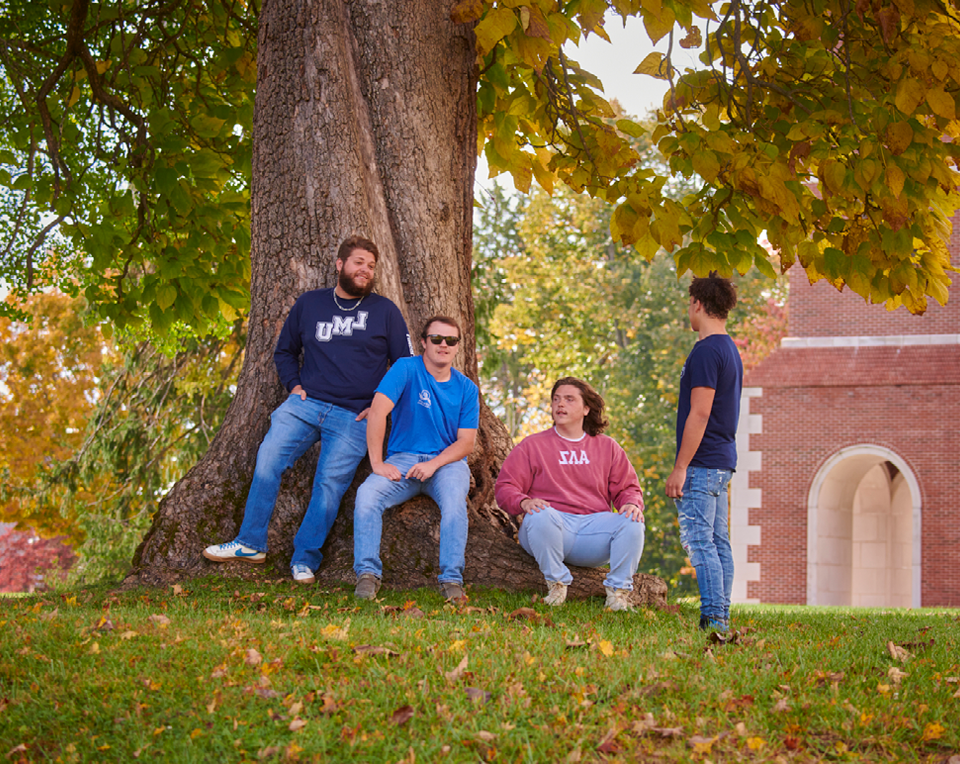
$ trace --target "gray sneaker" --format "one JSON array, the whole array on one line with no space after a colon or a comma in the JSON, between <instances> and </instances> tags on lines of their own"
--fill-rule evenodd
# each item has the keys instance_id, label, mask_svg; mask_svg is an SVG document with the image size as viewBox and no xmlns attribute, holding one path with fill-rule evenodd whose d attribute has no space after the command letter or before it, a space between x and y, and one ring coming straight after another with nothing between
<instances>
[{"instance_id":1,"label":"gray sneaker","mask_svg":"<svg viewBox=\"0 0 960 764\"><path fill-rule=\"evenodd\" d=\"M462 586L459 582L451 581L440 582L441 593L447 601L456 604L460 604L467 601L468 598Z\"/></svg>"},{"instance_id":2,"label":"gray sneaker","mask_svg":"<svg viewBox=\"0 0 960 764\"><path fill-rule=\"evenodd\" d=\"M609 587L605 587L606 596L605 607L613 611L634 611L634 606L630 600L632 594L632 590L622 589L614 589Z\"/></svg>"},{"instance_id":3,"label":"gray sneaker","mask_svg":"<svg viewBox=\"0 0 960 764\"><path fill-rule=\"evenodd\" d=\"M542 600L544 604L552 606L559 606L565 603L567 592L567 585L561 582L547 580L548 593Z\"/></svg>"},{"instance_id":4,"label":"gray sneaker","mask_svg":"<svg viewBox=\"0 0 960 764\"><path fill-rule=\"evenodd\" d=\"M358 577L355 592L355 597L365 600L374 600L380 588L381 580L371 573L361 573Z\"/></svg>"}]
</instances>

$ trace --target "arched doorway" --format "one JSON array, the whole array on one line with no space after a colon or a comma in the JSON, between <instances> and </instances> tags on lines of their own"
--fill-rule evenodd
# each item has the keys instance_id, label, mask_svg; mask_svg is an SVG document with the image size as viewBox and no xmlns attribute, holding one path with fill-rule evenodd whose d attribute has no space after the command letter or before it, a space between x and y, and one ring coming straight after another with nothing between
<instances>
[{"instance_id":1,"label":"arched doorway","mask_svg":"<svg viewBox=\"0 0 960 764\"><path fill-rule=\"evenodd\" d=\"M920 607L921 575L920 554L921 524L921 502L918 482L908 464L893 451L879 446L864 444L842 449L825 462L815 477L808 496L807 604L885 607Z\"/></svg>"}]
</instances>

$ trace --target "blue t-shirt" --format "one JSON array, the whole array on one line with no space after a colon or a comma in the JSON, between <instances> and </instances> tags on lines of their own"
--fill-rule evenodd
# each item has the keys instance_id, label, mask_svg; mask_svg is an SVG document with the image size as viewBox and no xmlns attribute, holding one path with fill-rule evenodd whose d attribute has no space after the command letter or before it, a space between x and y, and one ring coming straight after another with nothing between
<instances>
[{"instance_id":1,"label":"blue t-shirt","mask_svg":"<svg viewBox=\"0 0 960 764\"><path fill-rule=\"evenodd\" d=\"M352 310L343 310L335 303L332 288L306 292L298 298L286 320L279 336L274 357L280 380L289 392L299 383L311 398L328 402L358 413L370 405L377 385L391 364L399 359L413 355L408 331L401 312L393 302L377 294L370 294L361 299L340 300L341 305Z\"/></svg>"},{"instance_id":2,"label":"blue t-shirt","mask_svg":"<svg viewBox=\"0 0 960 764\"><path fill-rule=\"evenodd\" d=\"M477 429L479 421L478 386L456 369L451 369L451 379L439 383L427 370L421 356L398 360L385 375L376 391L383 394L393 402L392 422L387 451L388 457L396 453L414 453L435 456L456 441L458 429Z\"/></svg>"},{"instance_id":3,"label":"blue t-shirt","mask_svg":"<svg viewBox=\"0 0 960 764\"><path fill-rule=\"evenodd\" d=\"M733 340L727 334L715 334L698 341L686 360L681 374L676 436L678 453L681 445L684 428L691 409L691 392L693 388L702 387L714 389L715 394L709 419L701 443L689 466L736 470L737 454L735 439L739 417L743 370L742 362Z\"/></svg>"}]
</instances>

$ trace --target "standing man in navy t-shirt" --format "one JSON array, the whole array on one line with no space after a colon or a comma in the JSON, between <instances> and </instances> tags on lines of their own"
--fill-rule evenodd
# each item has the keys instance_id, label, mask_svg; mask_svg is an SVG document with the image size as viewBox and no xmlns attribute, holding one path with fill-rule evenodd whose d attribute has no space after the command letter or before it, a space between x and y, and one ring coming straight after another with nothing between
<instances>
[{"instance_id":1,"label":"standing man in navy t-shirt","mask_svg":"<svg viewBox=\"0 0 960 764\"><path fill-rule=\"evenodd\" d=\"M426 320L421 333L422 356L399 360L382 380L372 401L367 432L367 444L373 472L357 491L354 514L355 571L358 577L355 593L359 599L373 599L380 587L382 564L379 555L384 511L422 493L432 497L440 509L439 583L445 599L457 602L464 600L463 575L468 527L466 501L471 477L465 458L473 451L479 419L478 386L452 367L461 337L459 326L453 318L438 316ZM383 444L387 414L393 413L386 461L383 457Z\"/></svg>"},{"instance_id":2,"label":"standing man in navy t-shirt","mask_svg":"<svg viewBox=\"0 0 960 764\"><path fill-rule=\"evenodd\" d=\"M732 552L729 539L727 486L738 462L735 438L739 416L743 369L737 348L726 331L727 316L738 300L733 282L711 273L708 278L694 278L690 286L689 318L692 330L698 333L698 340L686 361L681 375L677 422L677 454L674 468L666 481L666 494L675 500L679 516L681 543L695 568L701 600L700 629L726 631L729 627L729 611L734 572Z\"/></svg>"},{"instance_id":3,"label":"standing man in navy t-shirt","mask_svg":"<svg viewBox=\"0 0 960 764\"><path fill-rule=\"evenodd\" d=\"M267 533L283 475L318 439L321 445L310 501L295 540L291 567L294 580L306 584L313 583L322 558L320 550L336 518L340 502L366 451L366 415L375 389L390 364L413 354L409 334L400 310L388 299L372 293L378 250L372 241L353 235L340 244L336 262L338 286L304 293L295 303L281 331L273 357L281 380L290 395L271 415L271 427L261 444L240 530L234 541L207 547L202 554L217 563L237 559L255 563L264 563L267 549Z\"/></svg>"}]
</instances>

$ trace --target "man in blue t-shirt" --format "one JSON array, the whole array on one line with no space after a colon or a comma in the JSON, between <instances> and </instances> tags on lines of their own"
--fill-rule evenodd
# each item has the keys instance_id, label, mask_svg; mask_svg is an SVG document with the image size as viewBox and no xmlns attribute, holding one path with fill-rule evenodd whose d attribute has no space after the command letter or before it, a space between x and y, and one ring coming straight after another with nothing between
<instances>
[{"instance_id":1,"label":"man in blue t-shirt","mask_svg":"<svg viewBox=\"0 0 960 764\"><path fill-rule=\"evenodd\" d=\"M694 278L689 288L690 302L688 313L692 330L698 333L698 340L685 363L681 375L677 422L677 452L675 465L666 482L666 495L674 499L678 510L681 542L695 569L701 600L700 629L727 632L734 571L732 552L729 539L727 486L736 467L737 455L735 438L739 416L743 369L737 348L726 331L727 316L738 300L733 282L711 273L708 278Z\"/></svg>"},{"instance_id":2,"label":"man in blue t-shirt","mask_svg":"<svg viewBox=\"0 0 960 764\"><path fill-rule=\"evenodd\" d=\"M473 451L479 419L478 386L452 367L461 337L459 326L453 318L439 316L426 320L421 334L422 356L399 360L384 377L376 391L368 418L367 443L373 472L357 491L354 514L355 571L358 577L355 593L361 599L374 599L381 583L382 565L379 555L384 511L422 493L434 499L440 510L439 581L444 598L452 602L464 601L463 574L468 527L466 503L470 480L466 457ZM382 457L387 415L393 413L386 461Z\"/></svg>"},{"instance_id":3,"label":"man in blue t-shirt","mask_svg":"<svg viewBox=\"0 0 960 764\"><path fill-rule=\"evenodd\" d=\"M260 448L239 534L233 541L207 547L202 555L215 562L238 560L262 564L266 558L268 530L284 472L320 439L321 445L310 501L295 540L291 564L293 580L310 585L323 557L320 550L336 518L340 503L366 451L366 416L374 391L390 364L413 354L410 339L401 311L388 299L372 293L378 250L372 241L353 235L341 244L336 261L337 287L306 292L296 301L282 328L274 354L275 367L290 396L271 414L271 426Z\"/></svg>"}]
</instances>

